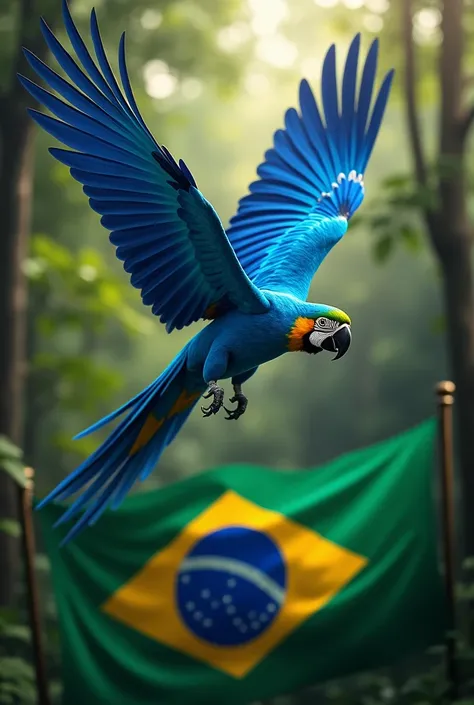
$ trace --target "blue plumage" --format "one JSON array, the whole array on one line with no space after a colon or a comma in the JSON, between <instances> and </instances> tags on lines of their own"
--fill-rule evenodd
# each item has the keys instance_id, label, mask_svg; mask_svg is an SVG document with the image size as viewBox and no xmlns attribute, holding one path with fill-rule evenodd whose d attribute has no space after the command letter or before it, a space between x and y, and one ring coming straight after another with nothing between
<instances>
[{"instance_id":1,"label":"blue plumage","mask_svg":"<svg viewBox=\"0 0 474 705\"><path fill-rule=\"evenodd\" d=\"M177 432L176 421L182 425L193 408L193 403L182 413L165 420L145 444L135 452L131 453L137 438L149 418L156 418L158 427L159 414L167 414L181 394L183 377L186 371L187 352L186 347L156 381L126 404L77 436L79 438L94 432L127 412L127 416L121 421L103 444L72 473L68 476L38 505L38 509L53 500L62 500L85 488L83 492L61 517L58 524L62 524L80 513L83 508L88 507L67 535L64 542L70 541L85 525L93 523L107 505L118 506L136 480L145 478L153 468L172 435ZM206 386L201 382L202 392Z\"/></svg>"},{"instance_id":2,"label":"blue plumage","mask_svg":"<svg viewBox=\"0 0 474 705\"><path fill-rule=\"evenodd\" d=\"M312 277L329 251L345 234L348 221L363 200L365 170L378 133L388 98L393 72L388 72L377 92L375 86L378 42L372 44L365 60L359 85L357 79L361 36L354 37L346 59L340 92L338 87L335 46L330 47L323 64L320 107L305 79L301 82L299 94L300 112L292 108L286 112L284 129L276 130L273 148L267 152L247 195L241 201L227 233L212 205L203 196L189 167L156 141L139 112L128 75L125 52L125 34L120 38L118 60L120 84L114 75L104 49L95 11L91 12L90 31L95 58L90 53L73 22L66 0L62 0L64 26L76 58L67 52L42 19L41 30L47 46L69 80L60 76L25 48L25 56L36 75L58 96L20 75L22 85L51 115L30 108L30 117L68 149L50 148L52 156L69 167L72 177L81 183L92 209L99 214L132 285L140 290L142 299L171 331L202 319L215 319L192 339L157 380L123 406L81 433L78 438L124 416L102 445L43 500L42 504L79 494L60 521L77 520L65 540L96 521L107 506L117 507L136 481L146 478L166 447L173 440L207 387L208 406L202 408L205 417L215 414L223 407L223 391L218 381L230 378L234 388L233 409L227 410L229 420L240 418L248 405L241 386L256 372L258 366L291 350L316 354L325 349L342 358L351 340L349 316L335 307L305 302Z\"/></svg>"},{"instance_id":3,"label":"blue plumage","mask_svg":"<svg viewBox=\"0 0 474 705\"><path fill-rule=\"evenodd\" d=\"M300 114L292 108L287 111L285 118L285 130L278 130L274 136L274 147L265 153L265 160L257 169L259 180L249 185L250 194L241 199L237 213L232 219L227 235L247 274L263 288L267 288L265 278L259 271L262 265L268 265L268 256L281 262L282 251L292 259L295 247L288 247L288 240L303 227L311 238L313 248L320 248L319 265L331 248L326 236L323 241L311 227L314 213L321 214L328 218L343 216L347 221L360 205L364 195L363 175L376 139L388 98L394 71L387 72L370 112L374 94L374 84L378 50L377 39L373 42L365 61L358 96L356 83L361 35L357 35L350 46L343 74L342 96L339 101L336 73L336 55L334 45L329 49L323 64L321 93L323 110L319 109L307 80L301 82L299 94ZM310 281L316 270L311 260L306 280ZM341 235L336 227L333 246ZM288 288L288 282L281 280L280 284Z\"/></svg>"},{"instance_id":4,"label":"blue plumage","mask_svg":"<svg viewBox=\"0 0 474 705\"><path fill-rule=\"evenodd\" d=\"M30 109L30 116L45 130L73 151L51 148L51 155L71 168L72 175L87 187L98 188L97 198L90 198L91 206L102 215L101 223L111 232L112 243L116 233L120 233L121 247L120 256L128 273L139 275L146 269L150 276L132 278L132 284L141 289L143 300L167 327L168 331L185 326L203 316L208 307L224 297L248 313L262 313L268 306L265 296L248 279L231 247L219 218L210 204L202 197L185 162L176 163L170 153L154 140L139 113L131 89L126 69L123 37L120 44L119 63L125 99L113 74L104 51L95 12L91 13L91 35L98 65L93 60L79 35L64 0L63 13L67 33L82 67L77 64L61 45L43 20L41 26L45 41L63 70L87 98L79 94L27 50L26 56L31 66L41 78L71 104L71 107L20 76L23 85L57 117L51 117ZM180 256L171 260L164 257L161 247L149 251L148 259L134 260L134 250L148 240L150 226L155 228L154 242L171 237ZM115 210L108 200L114 195L123 201L122 191L129 189L129 180L138 181L137 194L152 194L152 199L146 197L129 201L127 211ZM196 223L200 220L203 230L188 227L188 222ZM102 180L96 176L116 177Z\"/></svg>"}]
</instances>

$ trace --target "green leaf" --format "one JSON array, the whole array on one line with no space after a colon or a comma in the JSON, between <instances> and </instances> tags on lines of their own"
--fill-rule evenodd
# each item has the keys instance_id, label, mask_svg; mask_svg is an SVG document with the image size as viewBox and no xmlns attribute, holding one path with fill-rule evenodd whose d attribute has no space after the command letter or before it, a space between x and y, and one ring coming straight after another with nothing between
<instances>
[{"instance_id":1,"label":"green leaf","mask_svg":"<svg viewBox=\"0 0 474 705\"><path fill-rule=\"evenodd\" d=\"M22 461L22 451L5 436L0 436L0 469L7 473L19 486L24 487L26 484L26 479L24 473L24 465Z\"/></svg>"},{"instance_id":2,"label":"green leaf","mask_svg":"<svg viewBox=\"0 0 474 705\"><path fill-rule=\"evenodd\" d=\"M13 624L15 625L10 625L5 628L2 633L2 636L9 639L13 639L29 643L31 636L31 630L27 627L23 625L17 624Z\"/></svg>"},{"instance_id":3,"label":"green leaf","mask_svg":"<svg viewBox=\"0 0 474 705\"><path fill-rule=\"evenodd\" d=\"M7 473L20 487L26 487L26 478L24 474L24 467L23 463L13 460L4 460L0 458L0 469Z\"/></svg>"},{"instance_id":4,"label":"green leaf","mask_svg":"<svg viewBox=\"0 0 474 705\"><path fill-rule=\"evenodd\" d=\"M100 272L104 269L104 259L101 253L97 250L90 247L85 247L80 250L79 256L79 262L81 266L86 265L90 266Z\"/></svg>"},{"instance_id":5,"label":"green leaf","mask_svg":"<svg viewBox=\"0 0 474 705\"><path fill-rule=\"evenodd\" d=\"M0 519L0 533L4 533L8 535L16 538L21 535L21 526L19 522L15 520L6 518L4 519Z\"/></svg>"},{"instance_id":6,"label":"green leaf","mask_svg":"<svg viewBox=\"0 0 474 705\"><path fill-rule=\"evenodd\" d=\"M373 229L378 229L382 228L383 229L390 225L393 221L393 216L389 214L384 214L382 215L374 216L371 220L370 224Z\"/></svg>"},{"instance_id":7,"label":"green leaf","mask_svg":"<svg viewBox=\"0 0 474 705\"><path fill-rule=\"evenodd\" d=\"M33 674L33 670L27 662L17 658L5 658L0 660L0 703L12 703L26 705L34 705L36 702L36 692Z\"/></svg>"},{"instance_id":8,"label":"green leaf","mask_svg":"<svg viewBox=\"0 0 474 705\"><path fill-rule=\"evenodd\" d=\"M0 683L3 679L8 680L23 679L32 679L34 676L34 672L32 666L24 660L20 658L10 657L2 657L0 660Z\"/></svg>"},{"instance_id":9,"label":"green leaf","mask_svg":"<svg viewBox=\"0 0 474 705\"><path fill-rule=\"evenodd\" d=\"M51 318L43 315L37 317L36 321L36 325L41 335L46 337L50 337L54 335L57 331L57 327L55 321Z\"/></svg>"},{"instance_id":10,"label":"green leaf","mask_svg":"<svg viewBox=\"0 0 474 705\"><path fill-rule=\"evenodd\" d=\"M400 229L400 234L402 238L404 244L411 252L416 253L420 251L421 247L421 240L419 231L411 225L405 224Z\"/></svg>"},{"instance_id":11,"label":"green leaf","mask_svg":"<svg viewBox=\"0 0 474 705\"><path fill-rule=\"evenodd\" d=\"M35 557L35 570L39 572L43 572L48 573L50 570L50 561L48 556L42 553L41 554L37 553Z\"/></svg>"},{"instance_id":12,"label":"green leaf","mask_svg":"<svg viewBox=\"0 0 474 705\"><path fill-rule=\"evenodd\" d=\"M399 189L405 188L412 183L412 179L411 175L394 175L387 178L383 180L383 185L385 189Z\"/></svg>"},{"instance_id":13,"label":"green leaf","mask_svg":"<svg viewBox=\"0 0 474 705\"><path fill-rule=\"evenodd\" d=\"M22 453L21 449L16 446L10 439L3 435L0 435L0 458L22 458L23 453Z\"/></svg>"},{"instance_id":14,"label":"green leaf","mask_svg":"<svg viewBox=\"0 0 474 705\"><path fill-rule=\"evenodd\" d=\"M462 566L463 569L467 571L474 571L474 556L469 556L464 559Z\"/></svg>"},{"instance_id":15,"label":"green leaf","mask_svg":"<svg viewBox=\"0 0 474 705\"><path fill-rule=\"evenodd\" d=\"M74 265L74 261L73 254L65 247L59 244L47 235L38 234L33 237L31 247L33 254L42 259L46 264L47 268L61 272L71 269Z\"/></svg>"},{"instance_id":16,"label":"green leaf","mask_svg":"<svg viewBox=\"0 0 474 705\"><path fill-rule=\"evenodd\" d=\"M394 243L393 239L390 235L386 235L378 240L375 244L373 249L374 255L376 261L381 263L386 261L392 252Z\"/></svg>"}]
</instances>

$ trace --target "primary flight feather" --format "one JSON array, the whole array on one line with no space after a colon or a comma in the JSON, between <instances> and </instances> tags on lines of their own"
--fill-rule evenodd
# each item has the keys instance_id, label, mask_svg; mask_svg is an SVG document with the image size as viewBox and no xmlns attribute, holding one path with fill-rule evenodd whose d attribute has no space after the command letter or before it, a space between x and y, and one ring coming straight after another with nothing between
<instances>
[{"instance_id":1,"label":"primary flight feather","mask_svg":"<svg viewBox=\"0 0 474 705\"><path fill-rule=\"evenodd\" d=\"M327 254L346 232L348 221L363 200L365 171L384 114L394 71L387 72L377 92L375 87L378 41L372 42L358 82L360 35L350 45L339 92L334 45L329 49L323 64L321 87L322 103L320 108L306 80L300 84L300 113L291 107L285 115L285 128L275 132L273 148L269 150L227 231L212 206L201 193L188 166L156 141L141 117L128 76L125 54L125 33L121 37L118 56L121 87L114 76L103 47L95 12L91 12L90 31L95 58L91 55L72 20L67 2L63 0L63 20L76 60L66 51L42 19L41 30L49 49L69 80L60 76L25 48L25 56L34 71L60 98L23 76L18 77L28 92L55 117L30 109L31 118L69 149L50 148L51 155L70 168L71 175L80 182L92 208L99 213L133 286L140 289L142 300L171 332L201 319L212 321L187 344L158 379L126 404L79 435L86 435L128 412L102 445L38 505L79 495L59 520L77 519L65 540L69 540L87 525L95 522L107 506L117 507L137 480L143 480L154 468L163 450L172 442L202 394L212 402L202 409L204 416L212 416L223 408L224 392L218 381L232 378L235 408L226 411L228 419L238 419L248 406L241 387L262 364L289 351L319 352L327 349L342 358L351 343L350 318L336 307L306 302L312 277Z\"/></svg>"}]
</instances>

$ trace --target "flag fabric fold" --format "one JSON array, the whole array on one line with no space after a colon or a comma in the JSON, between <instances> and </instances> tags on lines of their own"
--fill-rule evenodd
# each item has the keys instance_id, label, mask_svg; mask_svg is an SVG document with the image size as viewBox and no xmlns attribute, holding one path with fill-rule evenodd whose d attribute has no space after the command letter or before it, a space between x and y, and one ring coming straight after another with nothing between
<instances>
[{"instance_id":1,"label":"flag fabric fold","mask_svg":"<svg viewBox=\"0 0 474 705\"><path fill-rule=\"evenodd\" d=\"M63 508L50 505L39 512L41 527L50 561L59 617L63 656L64 703L68 705L150 705L155 702L170 705L237 705L293 691L310 684L382 666L442 640L445 623L445 597L438 567L436 510L433 497L435 421L431 420L381 443L345 455L318 468L301 472L277 471L255 466L225 466L162 489L132 496L116 512L109 512L70 544L60 549L63 527L52 528Z\"/></svg>"}]
</instances>

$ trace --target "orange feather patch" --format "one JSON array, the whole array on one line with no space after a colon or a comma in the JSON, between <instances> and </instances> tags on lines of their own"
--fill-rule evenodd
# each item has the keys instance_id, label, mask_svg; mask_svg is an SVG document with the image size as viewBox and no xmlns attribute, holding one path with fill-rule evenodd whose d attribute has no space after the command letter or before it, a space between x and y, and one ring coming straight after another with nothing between
<instances>
[{"instance_id":1,"label":"orange feather patch","mask_svg":"<svg viewBox=\"0 0 474 705\"><path fill-rule=\"evenodd\" d=\"M303 351L303 339L305 335L313 331L314 327L314 320L309 318L302 317L298 317L295 322L288 335L288 347L289 351Z\"/></svg>"},{"instance_id":2,"label":"orange feather patch","mask_svg":"<svg viewBox=\"0 0 474 705\"><path fill-rule=\"evenodd\" d=\"M185 390L183 390L173 405L171 409L165 416L160 419L156 418L153 413L150 413L140 431L130 452L131 457L146 445L163 425L165 421L182 412L189 408L200 395L200 392L189 393Z\"/></svg>"},{"instance_id":3,"label":"orange feather patch","mask_svg":"<svg viewBox=\"0 0 474 705\"><path fill-rule=\"evenodd\" d=\"M188 393L186 390L183 390L170 411L167 416L167 419L182 412L189 408L194 402L196 400L200 397L201 393L199 392Z\"/></svg>"},{"instance_id":4,"label":"orange feather patch","mask_svg":"<svg viewBox=\"0 0 474 705\"><path fill-rule=\"evenodd\" d=\"M219 304L217 303L212 303L206 310L203 315L203 319L205 320L209 320L217 318L219 315Z\"/></svg>"},{"instance_id":5,"label":"orange feather patch","mask_svg":"<svg viewBox=\"0 0 474 705\"><path fill-rule=\"evenodd\" d=\"M156 419L151 413L147 418L138 435L130 451L129 455L132 456L147 444L163 424L165 419Z\"/></svg>"}]
</instances>

